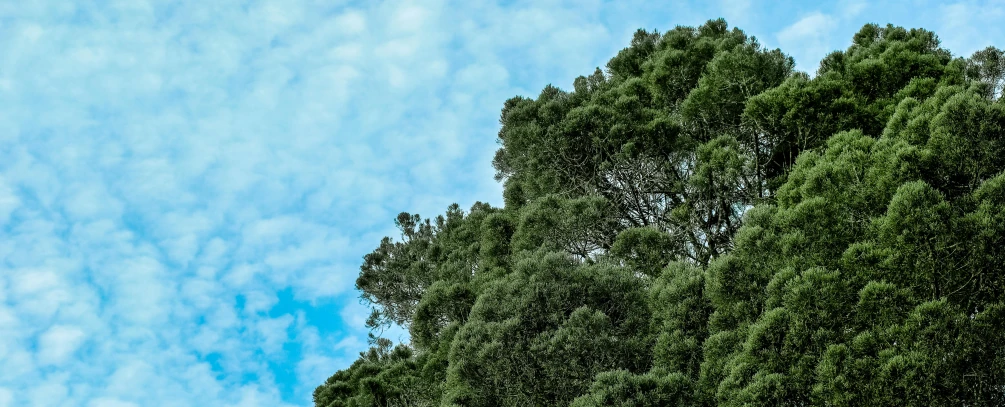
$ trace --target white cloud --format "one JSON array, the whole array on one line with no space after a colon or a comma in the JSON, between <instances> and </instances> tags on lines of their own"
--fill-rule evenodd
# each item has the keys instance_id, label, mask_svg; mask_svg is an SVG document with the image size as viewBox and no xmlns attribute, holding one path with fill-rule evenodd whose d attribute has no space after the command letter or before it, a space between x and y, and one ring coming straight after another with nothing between
<instances>
[{"instance_id":1,"label":"white cloud","mask_svg":"<svg viewBox=\"0 0 1005 407\"><path fill-rule=\"evenodd\" d=\"M838 21L832 16L819 12L813 12L781 30L777 35L777 39L782 49L793 57L797 63L797 68L812 74L816 70L818 62L832 50L832 37Z\"/></svg>"},{"instance_id":2,"label":"white cloud","mask_svg":"<svg viewBox=\"0 0 1005 407\"><path fill-rule=\"evenodd\" d=\"M50 321L62 307L74 302L74 296L64 280L55 271L42 268L37 269L24 269L12 270L12 292L15 306L19 314L25 317L43 321Z\"/></svg>"},{"instance_id":3,"label":"white cloud","mask_svg":"<svg viewBox=\"0 0 1005 407\"><path fill-rule=\"evenodd\" d=\"M720 9L723 16L727 21L730 24L734 26L743 26L751 20L752 4L752 0L719 0ZM715 16L708 16L711 18L715 18Z\"/></svg>"},{"instance_id":4,"label":"white cloud","mask_svg":"<svg viewBox=\"0 0 1005 407\"><path fill-rule=\"evenodd\" d=\"M369 309L358 302L354 301L347 304L341 311L340 315L343 321L345 321L347 327L358 329L362 329L365 325L365 323L370 314Z\"/></svg>"},{"instance_id":5,"label":"white cloud","mask_svg":"<svg viewBox=\"0 0 1005 407\"><path fill-rule=\"evenodd\" d=\"M838 2L838 11L842 18L849 19L857 17L869 6L868 3L862 0L842 0Z\"/></svg>"},{"instance_id":6,"label":"white cloud","mask_svg":"<svg viewBox=\"0 0 1005 407\"><path fill-rule=\"evenodd\" d=\"M61 325L54 325L39 336L39 359L42 365L58 365L64 363L81 345L85 339L85 332L76 327Z\"/></svg>"},{"instance_id":7,"label":"white cloud","mask_svg":"<svg viewBox=\"0 0 1005 407\"><path fill-rule=\"evenodd\" d=\"M292 316L288 314L275 318L262 318L258 319L255 327L256 333L262 337L261 348L262 352L267 356L273 357L282 351L282 346L287 341L289 336L287 332L294 320Z\"/></svg>"},{"instance_id":8,"label":"white cloud","mask_svg":"<svg viewBox=\"0 0 1005 407\"><path fill-rule=\"evenodd\" d=\"M1005 31L1000 23L1005 17L1005 2L999 1L964 1L950 4L941 4L934 9L938 12L939 20L938 31L945 47L949 48L955 54L960 56L969 57L972 53L991 45L1004 47L1000 40Z\"/></svg>"},{"instance_id":9,"label":"white cloud","mask_svg":"<svg viewBox=\"0 0 1005 407\"><path fill-rule=\"evenodd\" d=\"M389 23L390 32L395 33L403 33L414 32L422 29L429 17L429 11L419 5L413 4L405 4L404 6L394 7Z\"/></svg>"},{"instance_id":10,"label":"white cloud","mask_svg":"<svg viewBox=\"0 0 1005 407\"><path fill-rule=\"evenodd\" d=\"M55 378L55 380L51 379L28 389L26 393L28 402L27 405L40 406L50 406L61 405L67 399L68 389L66 385L59 380L61 378Z\"/></svg>"},{"instance_id":11,"label":"white cloud","mask_svg":"<svg viewBox=\"0 0 1005 407\"><path fill-rule=\"evenodd\" d=\"M351 10L337 16L334 20L334 26L340 31L345 34L357 34L363 32L367 27L366 17L361 13L359 11Z\"/></svg>"},{"instance_id":12,"label":"white cloud","mask_svg":"<svg viewBox=\"0 0 1005 407\"><path fill-rule=\"evenodd\" d=\"M13 393L10 389L4 388L0 388L0 407L14 407L14 398Z\"/></svg>"},{"instance_id":13,"label":"white cloud","mask_svg":"<svg viewBox=\"0 0 1005 407\"><path fill-rule=\"evenodd\" d=\"M88 407L138 407L139 405L135 403L123 401L116 399L110 398L106 398L102 397L102 398L95 399L88 403Z\"/></svg>"},{"instance_id":14,"label":"white cloud","mask_svg":"<svg viewBox=\"0 0 1005 407\"><path fill-rule=\"evenodd\" d=\"M4 179L0 178L0 227L6 224L9 220L12 213L19 207L21 203L14 190L7 183Z\"/></svg>"}]
</instances>

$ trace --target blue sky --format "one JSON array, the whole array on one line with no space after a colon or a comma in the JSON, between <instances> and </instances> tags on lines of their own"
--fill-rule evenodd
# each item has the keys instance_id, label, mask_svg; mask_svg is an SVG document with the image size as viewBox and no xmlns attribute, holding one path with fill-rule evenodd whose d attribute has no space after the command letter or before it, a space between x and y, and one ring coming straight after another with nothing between
<instances>
[{"instance_id":1,"label":"blue sky","mask_svg":"<svg viewBox=\"0 0 1005 407\"><path fill-rule=\"evenodd\" d=\"M0 406L308 406L313 388L336 370L346 367L365 346L364 310L353 287L361 257L394 231L392 219L400 210L435 216L455 201L466 208L477 200L502 203L490 164L502 101L514 95L535 96L548 82L569 89L575 76L590 73L627 44L636 28L665 30L722 16L770 47L780 47L798 60L798 69L812 72L824 53L849 45L851 35L867 21L933 29L956 55L967 55L990 44L1005 45L1005 1L942 3L923 1L862 2L743 1L453 1L439 0L346 2L337 0L91 1L0 1L0 367Z\"/></svg>"}]
</instances>

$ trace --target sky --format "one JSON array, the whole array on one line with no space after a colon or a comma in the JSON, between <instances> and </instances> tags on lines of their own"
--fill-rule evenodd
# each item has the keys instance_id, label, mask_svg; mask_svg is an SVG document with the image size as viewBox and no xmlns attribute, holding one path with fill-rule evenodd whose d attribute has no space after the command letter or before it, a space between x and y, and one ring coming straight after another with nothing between
<instances>
[{"instance_id":1,"label":"sky","mask_svg":"<svg viewBox=\"0 0 1005 407\"><path fill-rule=\"evenodd\" d=\"M0 406L310 406L312 390L334 372L349 365L366 346L365 310L353 285L363 255L374 249L383 235L397 236L392 220L401 210L433 217L455 202L466 208L476 202L503 203L491 166L502 102L516 95L535 97L547 83L569 90L575 77L591 73L628 44L636 28L664 31L722 16L770 48L779 47L796 59L798 69L812 73L825 53L848 46L852 35L867 22L933 29L954 54L964 56L992 44L1005 45L1005 1L695 1L503 0L494 1L400 0L352 2L336 0L93 1L27 0L0 3ZM390 339L408 341L400 330Z\"/></svg>"}]
</instances>

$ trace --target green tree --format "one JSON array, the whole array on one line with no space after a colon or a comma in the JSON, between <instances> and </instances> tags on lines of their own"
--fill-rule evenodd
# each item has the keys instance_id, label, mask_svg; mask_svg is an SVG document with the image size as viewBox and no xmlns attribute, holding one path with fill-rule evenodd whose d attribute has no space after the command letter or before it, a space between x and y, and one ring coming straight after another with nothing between
<instances>
[{"instance_id":1,"label":"green tree","mask_svg":"<svg viewBox=\"0 0 1005 407\"><path fill-rule=\"evenodd\" d=\"M589 388L596 374L607 370L624 369L636 373L648 369L650 354L647 337L649 319L643 281L626 270L602 264L587 266L571 260L568 255L536 253L520 261L513 272L490 285L478 298L465 325L460 329L451 346L444 403L468 406L545 406L566 404Z\"/></svg>"},{"instance_id":2,"label":"green tree","mask_svg":"<svg viewBox=\"0 0 1005 407\"><path fill-rule=\"evenodd\" d=\"M321 407L367 407L371 406L402 407L414 407L433 406L438 404L435 389L431 388L430 381L423 378L420 368L424 358L415 359L412 350L402 344L392 348L389 340L381 339L369 351L361 353L360 358L347 369L339 371L316 389L313 396L315 405Z\"/></svg>"},{"instance_id":3,"label":"green tree","mask_svg":"<svg viewBox=\"0 0 1005 407\"><path fill-rule=\"evenodd\" d=\"M766 405L898 406L947 405L994 406L1005 400L1005 276L1005 106L1002 101L1002 51L989 47L967 59L953 58L930 31L869 24L856 33L849 48L826 56L814 77L793 71L791 59L715 19L699 27L678 27L664 34L642 31L601 70L577 79L571 92L547 86L537 98L512 98L502 108L499 150L493 162L504 188L504 208L477 203L466 213L455 204L433 220L402 212L396 220L401 240L386 238L364 260L356 286L373 312L368 324L375 329L394 324L409 328L411 343L394 347L379 335L353 365L336 373L315 391L316 406L733 406Z\"/></svg>"},{"instance_id":4,"label":"green tree","mask_svg":"<svg viewBox=\"0 0 1005 407\"><path fill-rule=\"evenodd\" d=\"M1005 151L998 141L1005 135L1005 118L1001 105L987 99L974 88L943 86L924 102L909 98L901 102L878 141L857 131L832 136L824 150L802 153L777 196L777 207L758 212L737 235L736 250L710 267L710 282L742 275L766 276L750 270L776 271L765 285L763 277L752 285L764 287L763 294L736 286L711 285L714 309L710 327L737 332L744 338L738 350L723 353L707 352L723 345L714 341L706 342L706 355L725 358L718 361L705 358L711 380L718 405L800 405L832 403L836 405L981 405L997 398L1002 386L998 351L977 345L996 323L1002 298L1000 264L977 251L989 236L1000 236L1000 222L987 220L1005 165L998 160ZM755 304L761 315L740 314L732 324L720 324L716 316L736 313L736 304ZM717 300L723 291L734 296L733 302ZM949 145L967 145L966 153Z\"/></svg>"},{"instance_id":5,"label":"green tree","mask_svg":"<svg viewBox=\"0 0 1005 407\"><path fill-rule=\"evenodd\" d=\"M994 47L988 47L973 54L966 62L966 73L969 79L984 84L986 87L982 93L986 97L992 100L1000 100L1005 92L1005 51Z\"/></svg>"},{"instance_id":6,"label":"green tree","mask_svg":"<svg viewBox=\"0 0 1005 407\"><path fill-rule=\"evenodd\" d=\"M784 182L784 175L801 152L821 146L834 134L847 130L861 130L865 135L878 136L898 103L905 97L924 97L929 95L939 83L958 83L960 68L952 66L950 52L940 47L936 34L925 30L867 24L855 35L851 45L846 51L835 51L822 60L814 78L804 74L793 75L782 85L751 98L745 107L744 118L755 139L753 144L766 146L758 150L758 164L774 185Z\"/></svg>"},{"instance_id":7,"label":"green tree","mask_svg":"<svg viewBox=\"0 0 1005 407\"><path fill-rule=\"evenodd\" d=\"M609 61L606 72L598 69L593 75L576 79L572 93L547 86L536 99L516 98L507 101L502 112L499 139L502 145L493 162L499 179L504 181L508 203L528 203L545 196L580 197L594 196L607 200L617 227L591 232L609 245L621 228L654 228L671 236L674 247L666 249L671 259L703 264L729 250L732 235L739 226L742 210L767 194L752 155L752 145L741 142L751 138L741 121L747 99L781 83L792 70L792 60L777 50L768 51L738 29L730 30L722 19L710 21L699 27L679 27L662 35L638 30L631 45Z\"/></svg>"}]
</instances>

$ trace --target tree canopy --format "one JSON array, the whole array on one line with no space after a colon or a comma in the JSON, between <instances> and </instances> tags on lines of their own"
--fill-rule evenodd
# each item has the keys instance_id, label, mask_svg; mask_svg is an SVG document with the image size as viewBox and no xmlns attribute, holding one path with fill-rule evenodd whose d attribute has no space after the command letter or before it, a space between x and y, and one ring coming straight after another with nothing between
<instances>
[{"instance_id":1,"label":"tree canopy","mask_svg":"<svg viewBox=\"0 0 1005 407\"><path fill-rule=\"evenodd\" d=\"M854 36L850 48L826 55L813 76L793 70L793 59L718 19L697 27L678 27L663 34L641 30L603 69L577 79L569 92L548 85L536 98L516 97L504 102L498 138L501 146L492 163L504 188L504 207L477 203L466 212L455 204L433 220L404 212L394 221L401 231L400 239L385 238L364 260L356 286L373 312L367 324L375 329L395 323L410 330L411 342L397 345L374 334L373 348L317 388L313 399L317 407L352 406L847 406L1005 405L1005 217L1005 52L991 46L967 58L953 56L931 31L867 24Z\"/></svg>"}]
</instances>

